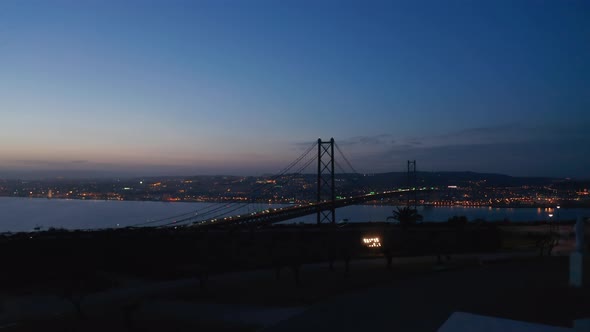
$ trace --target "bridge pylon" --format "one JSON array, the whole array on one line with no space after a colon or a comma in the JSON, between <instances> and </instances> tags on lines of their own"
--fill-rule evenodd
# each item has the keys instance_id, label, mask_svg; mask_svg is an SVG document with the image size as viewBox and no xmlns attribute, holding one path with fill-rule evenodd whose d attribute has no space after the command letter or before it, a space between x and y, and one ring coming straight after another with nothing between
<instances>
[{"instance_id":1,"label":"bridge pylon","mask_svg":"<svg viewBox=\"0 0 590 332\"><path fill-rule=\"evenodd\" d=\"M326 223L335 223L335 193L334 152L334 138L332 138L328 141L323 141L318 137L318 153L317 192L317 204L327 201L331 202L331 208L326 210L318 208L317 217L317 224Z\"/></svg>"},{"instance_id":2,"label":"bridge pylon","mask_svg":"<svg viewBox=\"0 0 590 332\"><path fill-rule=\"evenodd\" d=\"M416 160L407 160L407 180L409 189L407 199L407 207L410 208L416 209L418 204L417 197L417 177L416 164Z\"/></svg>"}]
</instances>

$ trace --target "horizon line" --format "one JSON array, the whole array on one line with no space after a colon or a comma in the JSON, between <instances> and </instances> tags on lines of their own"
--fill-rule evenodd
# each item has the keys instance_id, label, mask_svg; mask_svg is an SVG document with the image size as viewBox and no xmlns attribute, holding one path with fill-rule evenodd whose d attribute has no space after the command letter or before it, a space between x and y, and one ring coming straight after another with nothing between
<instances>
[{"instance_id":1,"label":"horizon line","mask_svg":"<svg viewBox=\"0 0 590 332\"><path fill-rule=\"evenodd\" d=\"M137 179L160 178L177 178L200 177L269 177L278 175L271 173L264 173L259 175L247 174L243 175L218 173L220 174L183 174L173 175L169 174L151 175L111 175L107 174L99 175L75 175L71 176L65 175L51 175L31 176L22 174L14 176L6 176L0 175L0 180L20 180L35 181L58 180L105 180L109 179L126 180ZM465 170L461 171L430 171L432 170L422 171L417 170L417 173L469 173L483 175L489 175L504 176L514 178L538 178L556 180L567 180L590 181L589 177L569 177L541 175L512 175L504 173L486 172L481 172ZM335 173L335 175L351 175L356 174L364 176L372 176L395 173L402 174L408 173L405 171L391 171L387 172L365 172L361 173L345 172ZM110 173L112 172L92 171L84 171L79 170L75 171L64 171L66 172L103 173ZM316 173L306 173L290 172L284 174L299 174L309 176L316 176ZM63 171L32 171L29 173L60 173ZM8 171L11 172L19 172L17 171Z\"/></svg>"}]
</instances>

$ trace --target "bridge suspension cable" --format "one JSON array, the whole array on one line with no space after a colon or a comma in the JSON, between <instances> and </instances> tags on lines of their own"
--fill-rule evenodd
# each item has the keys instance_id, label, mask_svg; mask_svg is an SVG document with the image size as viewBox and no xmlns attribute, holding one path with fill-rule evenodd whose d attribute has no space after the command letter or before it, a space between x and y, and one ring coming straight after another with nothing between
<instances>
[{"instance_id":1,"label":"bridge suspension cable","mask_svg":"<svg viewBox=\"0 0 590 332\"><path fill-rule=\"evenodd\" d=\"M206 208L196 215L194 215L157 226L155 227L163 227L175 225L187 224L194 221L198 217L202 221L214 219L250 205L252 202L245 203L238 200L233 200L227 204L212 204L210 208ZM280 178L285 176L290 171L313 151L317 144L315 141L299 156L279 172L271 177L269 181L275 181ZM247 197L257 193L265 193L271 189L265 184L263 183L255 186L246 193ZM290 175L291 178L311 164L312 161L305 161L304 166L299 168L296 172ZM174 217L167 217L158 221L162 221L174 219ZM190 213L179 215L184 216L191 214ZM215 214L213 213L218 213L211 217L206 217Z\"/></svg>"},{"instance_id":2,"label":"bridge suspension cable","mask_svg":"<svg viewBox=\"0 0 590 332\"><path fill-rule=\"evenodd\" d=\"M340 148L338 144L336 143L335 142L335 146L337 150L347 165L353 172L353 174L360 174L360 173L356 171L356 170L352 165L349 160Z\"/></svg>"},{"instance_id":3,"label":"bridge suspension cable","mask_svg":"<svg viewBox=\"0 0 590 332\"><path fill-rule=\"evenodd\" d=\"M346 166L351 170L353 175L361 176L363 174L359 172L358 172L347 157L346 155L340 147L335 142L335 146L337 151L344 161ZM375 191L374 188L369 185L369 186L360 189L366 193L373 192ZM355 184L359 184L359 179L356 177L352 177L352 182Z\"/></svg>"},{"instance_id":4,"label":"bridge suspension cable","mask_svg":"<svg viewBox=\"0 0 590 332\"><path fill-rule=\"evenodd\" d=\"M203 222L208 220L217 219L230 214L253 203L251 201L246 203L242 203L237 206L233 206L228 205L225 210L219 209L223 211L222 212L210 217L206 219L202 219L199 221ZM300 174L303 170L310 166L317 158L316 154L312 154L312 157L305 161L304 161L302 166L294 172L287 175L287 181L289 181ZM304 157L308 155L311 150L305 154ZM265 191L267 191L270 189L266 186ZM304 158L298 158L300 162ZM311 148L315 147L315 143ZM297 164L296 162L293 166ZM168 225L175 224L172 223ZM167 225L162 225L165 226Z\"/></svg>"},{"instance_id":5,"label":"bridge suspension cable","mask_svg":"<svg viewBox=\"0 0 590 332\"><path fill-rule=\"evenodd\" d=\"M234 212L247 207L259 201L259 198L246 202L240 199L232 199L231 201L222 203L213 203L203 208L172 216L144 222L132 226L142 226L158 224L152 227L186 226L190 224L196 224L229 216ZM283 183L288 183L296 177L301 176L302 172L318 159L317 155L311 152L316 148L318 143L314 142L300 155L279 172L269 178L269 180L275 182L279 180ZM357 175L361 174L355 168L339 146L334 142L337 151L344 161L344 165L334 159L335 166L344 175L350 172L346 168L352 171L352 175ZM272 190L275 186L270 186L266 183L258 183L244 194L249 197L262 196ZM358 178L353 176L352 181L357 182ZM253 214L257 212L251 213L249 209L247 214Z\"/></svg>"},{"instance_id":6,"label":"bridge suspension cable","mask_svg":"<svg viewBox=\"0 0 590 332\"><path fill-rule=\"evenodd\" d=\"M134 224L129 227L137 227L144 226L161 222L173 219L186 217L187 216L198 213L198 210L192 210L192 211L168 217L153 220L149 220L145 222Z\"/></svg>"}]
</instances>

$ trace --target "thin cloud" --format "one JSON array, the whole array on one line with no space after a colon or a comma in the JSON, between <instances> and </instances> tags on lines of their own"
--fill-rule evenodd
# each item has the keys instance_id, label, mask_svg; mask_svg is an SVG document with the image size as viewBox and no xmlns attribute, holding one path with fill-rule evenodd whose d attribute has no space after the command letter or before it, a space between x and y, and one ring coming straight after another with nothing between
<instances>
[{"instance_id":1,"label":"thin cloud","mask_svg":"<svg viewBox=\"0 0 590 332\"><path fill-rule=\"evenodd\" d=\"M590 156L580 151L580 146L590 146L590 138L585 132L582 125L573 125L567 128L550 126L538 127L527 127L517 124L472 128L440 135L391 139L394 143L386 145L370 145L352 144L347 146L347 155L355 167L374 172L401 171L405 161L417 159L422 170L467 170L504 173L514 175L590 177ZM554 171L559 170L559 175Z\"/></svg>"},{"instance_id":2,"label":"thin cloud","mask_svg":"<svg viewBox=\"0 0 590 332\"><path fill-rule=\"evenodd\" d=\"M391 134L378 134L380 135L368 136L358 136L349 138L349 139L340 140L336 143L341 146L362 145L388 145L394 143L394 141Z\"/></svg>"}]
</instances>

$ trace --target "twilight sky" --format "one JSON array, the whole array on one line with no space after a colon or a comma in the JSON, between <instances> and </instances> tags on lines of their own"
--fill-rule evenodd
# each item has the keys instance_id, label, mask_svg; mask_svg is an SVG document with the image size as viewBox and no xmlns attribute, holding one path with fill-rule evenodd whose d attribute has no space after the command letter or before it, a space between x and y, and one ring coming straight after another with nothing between
<instances>
[{"instance_id":1,"label":"twilight sky","mask_svg":"<svg viewBox=\"0 0 590 332\"><path fill-rule=\"evenodd\" d=\"M266 0L156 1L88 0L50 1L0 0L0 177L51 173L107 175L256 174L277 172L316 139L334 137L360 172L403 171L406 159L418 159L418 170L495 172L518 175L590 178L590 2L585 0L395 1L338 1Z\"/></svg>"}]
</instances>

